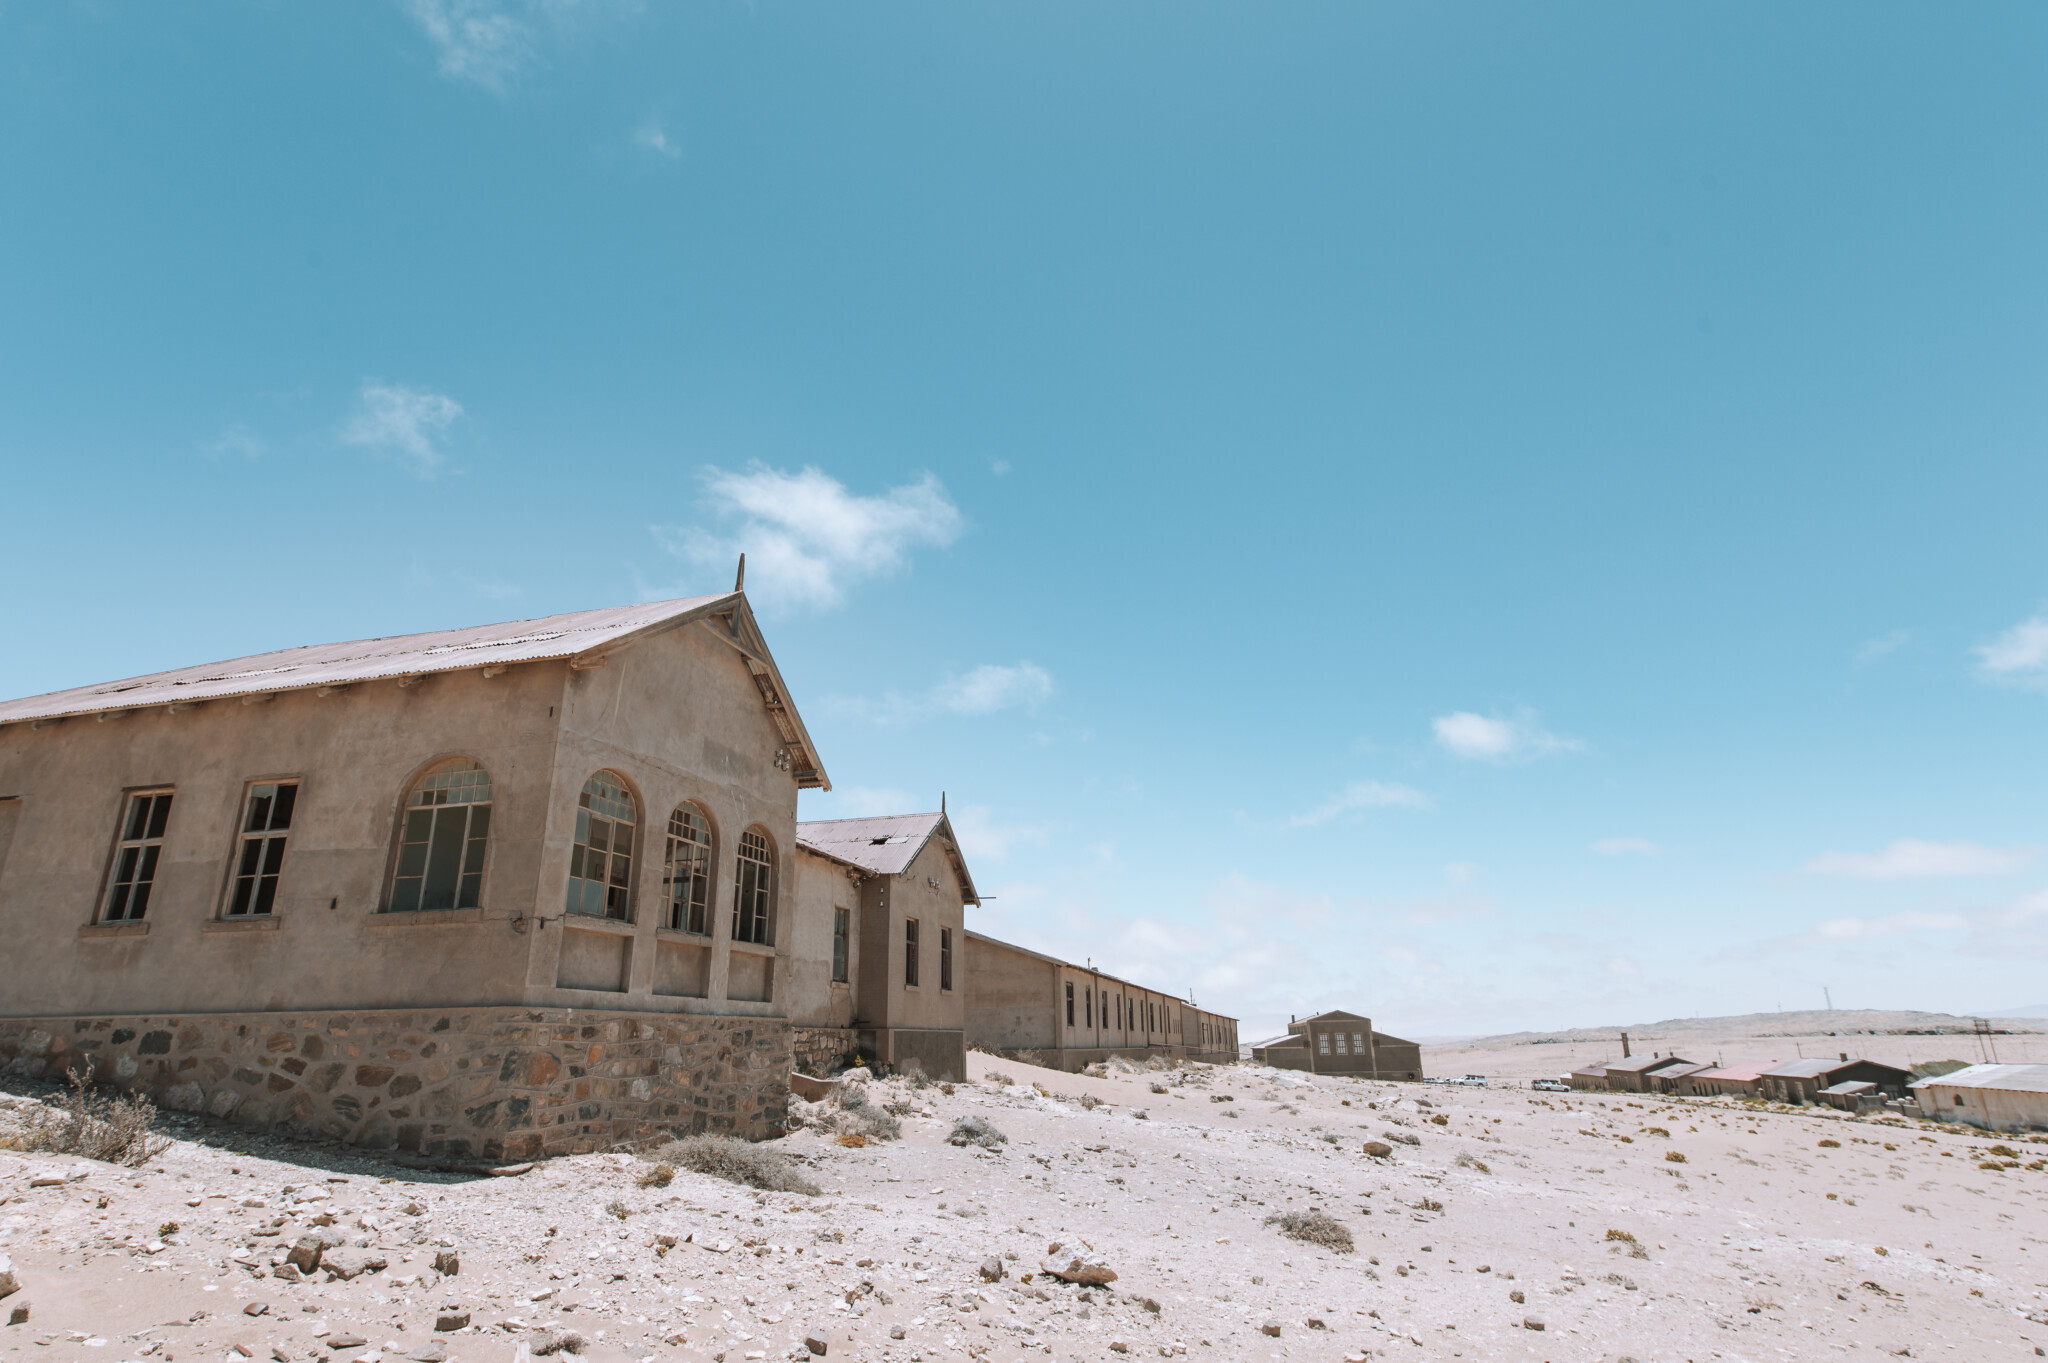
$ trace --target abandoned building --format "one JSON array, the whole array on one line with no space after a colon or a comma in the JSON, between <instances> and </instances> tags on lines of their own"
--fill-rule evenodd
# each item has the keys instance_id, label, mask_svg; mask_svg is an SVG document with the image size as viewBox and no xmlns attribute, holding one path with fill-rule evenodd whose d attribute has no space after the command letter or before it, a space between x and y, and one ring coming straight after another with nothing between
<instances>
[{"instance_id":1,"label":"abandoned building","mask_svg":"<svg viewBox=\"0 0 2048 1363\"><path fill-rule=\"evenodd\" d=\"M1320 1074L1334 1074L1386 1080L1419 1081L1424 1078L1419 1044L1373 1030L1370 1018L1334 1009L1308 1018L1290 1020L1287 1034L1254 1045L1251 1052L1256 1063Z\"/></svg>"},{"instance_id":2,"label":"abandoned building","mask_svg":"<svg viewBox=\"0 0 2048 1363\"><path fill-rule=\"evenodd\" d=\"M1078 965L969 931L966 942L968 994L965 1022L968 1044L1030 1063L1072 1072L1115 1055L1141 1060L1152 1056L1229 1064L1238 1058L1236 1020L1197 1008L1186 1000L1125 981L1087 965Z\"/></svg>"},{"instance_id":3,"label":"abandoned building","mask_svg":"<svg viewBox=\"0 0 2048 1363\"><path fill-rule=\"evenodd\" d=\"M797 792L831 786L742 591L434 633L303 647L0 703L0 907L11 941L0 961L0 1060L10 1072L49 1077L90 1065L96 1080L144 1090L168 1107L420 1153L513 1158L602 1147L662 1131L714 1130L761 1138L782 1129L790 1070L850 1055L943 1078L963 1075L970 962L963 913L978 895L945 813L798 823ZM1150 995L1143 1043L1161 1045L1191 1023ZM1221 1036L1224 1020L1205 1015L1200 1034Z\"/></svg>"},{"instance_id":4,"label":"abandoned building","mask_svg":"<svg viewBox=\"0 0 2048 1363\"><path fill-rule=\"evenodd\" d=\"M1688 1074L1697 1068L1693 1063L1672 1055L1654 1055L1650 1057L1635 1057L1606 1062L1604 1066L1607 1090L1613 1092L1645 1093L1655 1091L1653 1076L1665 1070L1684 1068Z\"/></svg>"},{"instance_id":5,"label":"abandoned building","mask_svg":"<svg viewBox=\"0 0 2048 1363\"><path fill-rule=\"evenodd\" d=\"M1923 1117L1966 1123L1992 1131L2011 1132L2048 1129L2048 1063L1992 1063L1972 1065L1941 1075L1924 1078L1909 1084L1910 1096L1916 1099Z\"/></svg>"},{"instance_id":6,"label":"abandoned building","mask_svg":"<svg viewBox=\"0 0 2048 1363\"><path fill-rule=\"evenodd\" d=\"M1904 1096L1911 1079L1910 1071L1894 1066L1867 1060L1852 1060L1844 1053L1836 1059L1800 1059L1765 1070L1758 1078L1757 1096L1770 1101L1798 1104L1822 1104L1822 1091L1847 1082L1869 1082L1884 1096L1896 1098Z\"/></svg>"}]
</instances>

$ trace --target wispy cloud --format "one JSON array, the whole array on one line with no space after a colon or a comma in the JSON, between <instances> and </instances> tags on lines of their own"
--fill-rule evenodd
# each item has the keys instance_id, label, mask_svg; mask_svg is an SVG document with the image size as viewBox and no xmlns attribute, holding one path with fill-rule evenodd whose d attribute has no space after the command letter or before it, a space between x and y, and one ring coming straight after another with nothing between
<instances>
[{"instance_id":1,"label":"wispy cloud","mask_svg":"<svg viewBox=\"0 0 2048 1363\"><path fill-rule=\"evenodd\" d=\"M1858 664L1868 664L1897 650L1910 641L1910 633L1903 629L1895 629L1866 641L1856 649L1855 660Z\"/></svg>"},{"instance_id":2,"label":"wispy cloud","mask_svg":"<svg viewBox=\"0 0 2048 1363\"><path fill-rule=\"evenodd\" d=\"M1814 935L1824 940L1839 941L1887 937L1927 931L1948 932L1969 931L1972 925L1969 919L1959 913L1935 913L1907 911L1887 915L1862 917L1846 916L1826 920L1815 927Z\"/></svg>"},{"instance_id":3,"label":"wispy cloud","mask_svg":"<svg viewBox=\"0 0 2048 1363\"><path fill-rule=\"evenodd\" d=\"M497 0L403 0L406 11L434 47L440 72L447 78L495 91L502 91L534 54L534 28L527 18L515 14Z\"/></svg>"},{"instance_id":4,"label":"wispy cloud","mask_svg":"<svg viewBox=\"0 0 2048 1363\"><path fill-rule=\"evenodd\" d=\"M1807 873L1867 880L1886 880L1997 875L2016 873L2035 858L2034 848L1999 848L1963 841L1935 842L1909 838L1901 839L1874 853L1826 853L1812 859L1803 868Z\"/></svg>"},{"instance_id":5,"label":"wispy cloud","mask_svg":"<svg viewBox=\"0 0 2048 1363\"><path fill-rule=\"evenodd\" d=\"M740 551L748 555L751 593L771 605L828 607L840 604L851 584L899 571L918 547L948 547L964 532L964 517L931 473L878 495L858 495L814 466L792 474L756 463L736 472L712 467L705 472L706 500L715 528L651 527L659 542L671 553L703 565L729 566Z\"/></svg>"},{"instance_id":6,"label":"wispy cloud","mask_svg":"<svg viewBox=\"0 0 2048 1363\"><path fill-rule=\"evenodd\" d=\"M1437 742L1447 750L1463 758L1499 762L1574 750L1581 746L1578 741L1551 733L1542 728L1532 713L1525 711L1512 718L1482 715L1467 711L1459 711L1434 719L1432 726Z\"/></svg>"},{"instance_id":7,"label":"wispy cloud","mask_svg":"<svg viewBox=\"0 0 2048 1363\"><path fill-rule=\"evenodd\" d=\"M984 664L957 678L949 678L935 690L933 698L943 708L962 715L981 715L1008 708L1033 705L1046 699L1053 690L1053 679L1045 669L1027 660L1013 665Z\"/></svg>"},{"instance_id":8,"label":"wispy cloud","mask_svg":"<svg viewBox=\"0 0 2048 1363\"><path fill-rule=\"evenodd\" d=\"M1590 850L1604 856L1618 856L1633 855L1652 856L1660 854L1663 849L1649 840L1638 837L1617 837L1597 840L1590 845Z\"/></svg>"},{"instance_id":9,"label":"wispy cloud","mask_svg":"<svg viewBox=\"0 0 2048 1363\"><path fill-rule=\"evenodd\" d=\"M635 131L632 139L635 144L668 158L678 158L681 153L680 147L657 121L650 119Z\"/></svg>"},{"instance_id":10,"label":"wispy cloud","mask_svg":"<svg viewBox=\"0 0 2048 1363\"><path fill-rule=\"evenodd\" d=\"M1432 804L1430 798L1422 792L1404 785L1374 781L1361 781L1349 784L1339 793L1314 809L1293 817L1291 821L1295 826L1313 826L1326 823L1344 814L1367 809L1393 807L1426 808Z\"/></svg>"},{"instance_id":11,"label":"wispy cloud","mask_svg":"<svg viewBox=\"0 0 2048 1363\"><path fill-rule=\"evenodd\" d=\"M424 389L365 380L360 395L360 408L342 432L342 442L398 457L417 477L433 477L447 458L443 443L451 425L465 413L463 407L454 398Z\"/></svg>"},{"instance_id":12,"label":"wispy cloud","mask_svg":"<svg viewBox=\"0 0 2048 1363\"><path fill-rule=\"evenodd\" d=\"M997 823L987 805L967 804L955 806L948 812L950 821L971 867L976 860L1003 862L1018 847L1029 845L1043 846L1048 842L1051 830L1039 825Z\"/></svg>"},{"instance_id":13,"label":"wispy cloud","mask_svg":"<svg viewBox=\"0 0 2048 1363\"><path fill-rule=\"evenodd\" d=\"M253 461L269 452L266 443L250 428L239 422L226 427L214 440L200 442L200 451L212 459L230 456Z\"/></svg>"},{"instance_id":14,"label":"wispy cloud","mask_svg":"<svg viewBox=\"0 0 2048 1363\"><path fill-rule=\"evenodd\" d=\"M2048 613L2040 613L2010 627L1990 642L1976 649L1980 671L1991 679L2036 684L2048 683Z\"/></svg>"}]
</instances>

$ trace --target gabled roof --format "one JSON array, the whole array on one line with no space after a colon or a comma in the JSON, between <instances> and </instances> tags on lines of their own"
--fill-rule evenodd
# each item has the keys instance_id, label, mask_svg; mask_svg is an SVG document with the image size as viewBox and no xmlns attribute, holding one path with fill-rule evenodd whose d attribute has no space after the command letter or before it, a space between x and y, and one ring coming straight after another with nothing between
<instances>
[{"instance_id":1,"label":"gabled roof","mask_svg":"<svg viewBox=\"0 0 2048 1363\"><path fill-rule=\"evenodd\" d=\"M940 838L961 880L963 902L981 902L945 812L801 822L797 823L797 846L875 875L897 875L906 870L934 837Z\"/></svg>"},{"instance_id":2,"label":"gabled roof","mask_svg":"<svg viewBox=\"0 0 2048 1363\"><path fill-rule=\"evenodd\" d=\"M1944 1075L1927 1077L1908 1086L1915 1089L1926 1087L1949 1087L2032 1092L2048 1092L2048 1064L2022 1064L2003 1063L1973 1065Z\"/></svg>"},{"instance_id":3,"label":"gabled roof","mask_svg":"<svg viewBox=\"0 0 2048 1363\"><path fill-rule=\"evenodd\" d=\"M1847 1062L1831 1059L1802 1059L1786 1063L1765 1071L1771 1077L1788 1078L1792 1077L1817 1078L1859 1062Z\"/></svg>"},{"instance_id":4,"label":"gabled roof","mask_svg":"<svg viewBox=\"0 0 2048 1363\"><path fill-rule=\"evenodd\" d=\"M457 629L293 648L0 702L0 724L192 704L215 700L553 660L581 669L602 666L608 655L654 635L699 621L741 654L788 748L800 787L831 789L814 747L794 709L743 593L732 593L601 609Z\"/></svg>"},{"instance_id":5,"label":"gabled roof","mask_svg":"<svg viewBox=\"0 0 2048 1363\"><path fill-rule=\"evenodd\" d=\"M1186 1010L1236 1022L1236 1018L1204 1009L1171 992L1135 983L1091 966L1077 964L969 929L965 933L968 939L982 942L999 949L1016 953L1054 966L1086 973L1099 980L1141 993L1153 994L1176 1003ZM1260 1046L1271 1044L1305 1044L1299 1036L1282 1036L1269 1043L1255 1043Z\"/></svg>"},{"instance_id":6,"label":"gabled roof","mask_svg":"<svg viewBox=\"0 0 2048 1363\"><path fill-rule=\"evenodd\" d=\"M1647 1074L1674 1066L1694 1064L1671 1054L1659 1057L1635 1057L1618 1061L1606 1062L1607 1073L1624 1073Z\"/></svg>"},{"instance_id":7,"label":"gabled roof","mask_svg":"<svg viewBox=\"0 0 2048 1363\"><path fill-rule=\"evenodd\" d=\"M1694 1077L1705 1079L1753 1083L1763 1074L1774 1068L1778 1062L1773 1061L1750 1062L1706 1070Z\"/></svg>"}]
</instances>

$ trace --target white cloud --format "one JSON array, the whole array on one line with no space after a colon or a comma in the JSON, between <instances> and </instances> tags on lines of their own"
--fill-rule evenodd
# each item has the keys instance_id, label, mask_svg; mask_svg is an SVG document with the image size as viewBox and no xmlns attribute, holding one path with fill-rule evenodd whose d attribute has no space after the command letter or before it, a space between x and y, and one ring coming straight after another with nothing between
<instances>
[{"instance_id":1,"label":"white cloud","mask_svg":"<svg viewBox=\"0 0 2048 1363\"><path fill-rule=\"evenodd\" d=\"M1296 826L1320 825L1348 812L1372 808L1395 807L1428 808L1431 804L1430 798L1422 792L1400 784L1375 781L1363 781L1350 783L1338 794L1308 813L1295 816L1291 821Z\"/></svg>"},{"instance_id":2,"label":"white cloud","mask_svg":"<svg viewBox=\"0 0 2048 1363\"><path fill-rule=\"evenodd\" d=\"M1807 862L1803 869L1809 873L1867 880L1878 880L2011 874L2023 868L2036 856L2033 848L1996 848L1963 841L1935 842L1909 838L1897 840L1876 853L1826 853Z\"/></svg>"},{"instance_id":3,"label":"white cloud","mask_svg":"<svg viewBox=\"0 0 2048 1363\"><path fill-rule=\"evenodd\" d=\"M1050 695L1053 688L1052 676L1044 669L1028 661L1012 665L982 664L963 676L946 680L933 692L933 700L945 709L964 715L982 715L1002 709L1036 704Z\"/></svg>"},{"instance_id":4,"label":"white cloud","mask_svg":"<svg viewBox=\"0 0 2048 1363\"><path fill-rule=\"evenodd\" d=\"M651 119L634 132L633 142L668 158L680 157L680 148L668 135L658 122Z\"/></svg>"},{"instance_id":5,"label":"white cloud","mask_svg":"<svg viewBox=\"0 0 2048 1363\"><path fill-rule=\"evenodd\" d=\"M439 69L449 79L474 84L494 91L503 89L533 55L533 26L524 18L515 16L495 0L404 0L404 8L436 49Z\"/></svg>"},{"instance_id":6,"label":"white cloud","mask_svg":"<svg viewBox=\"0 0 2048 1363\"><path fill-rule=\"evenodd\" d=\"M1855 654L1855 661L1860 664L1868 663L1891 653L1904 646L1910 639L1910 633L1903 629L1896 629L1866 641L1860 645Z\"/></svg>"},{"instance_id":7,"label":"white cloud","mask_svg":"<svg viewBox=\"0 0 2048 1363\"><path fill-rule=\"evenodd\" d=\"M1620 956L1609 959L1608 966L1610 972L1616 975L1629 978L1639 978L1642 974L1641 966L1631 958Z\"/></svg>"},{"instance_id":8,"label":"white cloud","mask_svg":"<svg viewBox=\"0 0 2048 1363\"><path fill-rule=\"evenodd\" d=\"M2041 613L2010 627L1991 642L1976 649L1980 670L1994 679L2028 682L2048 682L2048 613Z\"/></svg>"},{"instance_id":9,"label":"white cloud","mask_svg":"<svg viewBox=\"0 0 2048 1363\"><path fill-rule=\"evenodd\" d=\"M1889 915L1870 917L1845 916L1824 921L1815 928L1814 935L1822 939L1838 941L1886 937L1922 931L1958 932L1970 930L1970 921L1961 914L1906 911Z\"/></svg>"},{"instance_id":10,"label":"white cloud","mask_svg":"<svg viewBox=\"0 0 2048 1363\"><path fill-rule=\"evenodd\" d=\"M268 453L266 444L247 426L237 423L227 427L216 439L200 444L200 450L210 458L232 455L253 461Z\"/></svg>"},{"instance_id":11,"label":"white cloud","mask_svg":"<svg viewBox=\"0 0 2048 1363\"><path fill-rule=\"evenodd\" d=\"M1662 849L1649 840L1638 837L1618 837L1597 840L1590 845L1590 851L1606 856L1640 855L1649 856L1659 855Z\"/></svg>"},{"instance_id":12,"label":"white cloud","mask_svg":"<svg viewBox=\"0 0 2048 1363\"><path fill-rule=\"evenodd\" d=\"M1475 863L1455 860L1444 867L1444 874L1447 881L1455 885L1465 885L1476 879L1481 872L1480 866Z\"/></svg>"},{"instance_id":13,"label":"white cloud","mask_svg":"<svg viewBox=\"0 0 2048 1363\"><path fill-rule=\"evenodd\" d=\"M741 473L712 468L706 471L707 499L716 518L730 527L729 533L654 526L654 533L670 552L705 565L730 566L741 551L748 555L751 592L767 603L823 607L839 604L850 584L900 570L916 547L948 547L964 531L964 517L931 473L877 496L858 496L814 466L793 474L754 463Z\"/></svg>"},{"instance_id":14,"label":"white cloud","mask_svg":"<svg viewBox=\"0 0 2048 1363\"><path fill-rule=\"evenodd\" d=\"M1432 723L1437 742L1459 757L1497 762L1578 749L1578 741L1546 732L1536 722L1534 716L1526 712L1512 719L1484 716L1473 712L1461 711L1436 718Z\"/></svg>"},{"instance_id":15,"label":"white cloud","mask_svg":"<svg viewBox=\"0 0 2048 1363\"><path fill-rule=\"evenodd\" d=\"M836 785L830 792L802 792L800 817L805 820L852 818L927 812L933 803L896 788Z\"/></svg>"},{"instance_id":16,"label":"white cloud","mask_svg":"<svg viewBox=\"0 0 2048 1363\"><path fill-rule=\"evenodd\" d=\"M1031 825L1003 825L996 823L987 805L955 805L949 811L949 819L971 868L977 860L1000 861L1006 859L1014 848L1024 845L1045 845L1051 832L1046 827Z\"/></svg>"},{"instance_id":17,"label":"white cloud","mask_svg":"<svg viewBox=\"0 0 2048 1363\"><path fill-rule=\"evenodd\" d=\"M342 442L396 455L419 477L431 477L446 459L441 443L451 425L465 413L463 407L450 397L423 389L366 381L361 389L361 408L342 433Z\"/></svg>"}]
</instances>

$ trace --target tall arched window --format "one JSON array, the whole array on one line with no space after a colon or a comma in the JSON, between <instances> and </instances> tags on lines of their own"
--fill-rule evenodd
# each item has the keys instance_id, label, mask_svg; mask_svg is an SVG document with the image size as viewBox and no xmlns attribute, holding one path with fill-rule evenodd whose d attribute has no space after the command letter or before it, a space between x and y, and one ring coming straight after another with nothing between
<instances>
[{"instance_id":1,"label":"tall arched window","mask_svg":"<svg viewBox=\"0 0 2048 1363\"><path fill-rule=\"evenodd\" d=\"M491 816L492 787L488 772L474 761L458 758L439 763L417 782L408 796L402 816L399 851L389 904L390 912L478 908Z\"/></svg>"},{"instance_id":2,"label":"tall arched window","mask_svg":"<svg viewBox=\"0 0 2048 1363\"><path fill-rule=\"evenodd\" d=\"M630 916L631 869L637 816L634 800L615 772L600 771L587 780L580 794L565 906L568 913L624 920Z\"/></svg>"},{"instance_id":3,"label":"tall arched window","mask_svg":"<svg viewBox=\"0 0 2048 1363\"><path fill-rule=\"evenodd\" d=\"M751 827L742 835L737 862L732 937L735 941L767 945L772 943L772 855L765 832Z\"/></svg>"},{"instance_id":4,"label":"tall arched window","mask_svg":"<svg viewBox=\"0 0 2048 1363\"><path fill-rule=\"evenodd\" d=\"M663 927L698 934L710 933L709 914L712 844L708 820L691 805L677 806L669 821L664 866L666 906Z\"/></svg>"}]
</instances>

